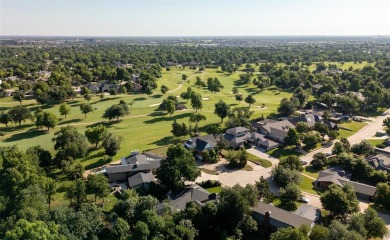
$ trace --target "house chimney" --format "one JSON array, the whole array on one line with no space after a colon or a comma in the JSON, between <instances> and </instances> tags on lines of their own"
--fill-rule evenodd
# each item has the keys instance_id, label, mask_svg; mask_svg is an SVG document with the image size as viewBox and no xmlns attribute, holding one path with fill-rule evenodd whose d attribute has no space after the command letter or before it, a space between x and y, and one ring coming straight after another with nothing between
<instances>
[{"instance_id":1,"label":"house chimney","mask_svg":"<svg viewBox=\"0 0 390 240\"><path fill-rule=\"evenodd\" d=\"M270 218L271 212L267 210L265 213L264 220L264 225L265 229L270 229L271 225L270 222Z\"/></svg>"}]
</instances>

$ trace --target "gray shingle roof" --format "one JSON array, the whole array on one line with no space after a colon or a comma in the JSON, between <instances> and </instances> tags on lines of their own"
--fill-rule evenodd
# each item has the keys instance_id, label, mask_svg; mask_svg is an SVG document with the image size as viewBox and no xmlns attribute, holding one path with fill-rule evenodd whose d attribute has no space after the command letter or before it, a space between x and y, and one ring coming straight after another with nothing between
<instances>
[{"instance_id":1,"label":"gray shingle roof","mask_svg":"<svg viewBox=\"0 0 390 240\"><path fill-rule=\"evenodd\" d=\"M239 133L247 131L249 131L249 129L242 127L234 127L236 128L231 128L226 131L228 132L237 134L238 133Z\"/></svg>"},{"instance_id":2,"label":"gray shingle roof","mask_svg":"<svg viewBox=\"0 0 390 240\"><path fill-rule=\"evenodd\" d=\"M268 123L261 127L264 129L268 132L272 132L272 129L276 129L281 130L287 132L289 128L295 128L295 126L288 120L284 120L280 121L272 123Z\"/></svg>"},{"instance_id":3,"label":"gray shingle roof","mask_svg":"<svg viewBox=\"0 0 390 240\"><path fill-rule=\"evenodd\" d=\"M128 178L129 187L132 188L137 186L143 183L147 183L152 182L154 181L154 177L152 173L144 173L140 172Z\"/></svg>"},{"instance_id":4,"label":"gray shingle roof","mask_svg":"<svg viewBox=\"0 0 390 240\"><path fill-rule=\"evenodd\" d=\"M313 223L313 221L309 219L304 217L282 209L263 202L259 202L256 207L253 208L252 211L264 215L266 211L270 211L271 212L270 217L278 221L294 227L301 227L299 226L304 225L311 226Z\"/></svg>"}]
</instances>

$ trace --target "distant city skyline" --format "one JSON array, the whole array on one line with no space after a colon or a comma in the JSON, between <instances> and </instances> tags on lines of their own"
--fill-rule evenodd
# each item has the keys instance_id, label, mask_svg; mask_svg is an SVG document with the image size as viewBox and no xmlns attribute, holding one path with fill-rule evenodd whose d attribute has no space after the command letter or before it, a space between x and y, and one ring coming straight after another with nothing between
<instances>
[{"instance_id":1,"label":"distant city skyline","mask_svg":"<svg viewBox=\"0 0 390 240\"><path fill-rule=\"evenodd\" d=\"M94 1L90 0L0 0L0 35L25 36L136 36L151 36L155 37L164 36L308 36L353 36L376 35L390 35L390 1L317 0L245 0L241 1L225 0L198 1L192 0L149 0L145 1L133 0L128 1L122 0L105 1L101 0Z\"/></svg>"}]
</instances>

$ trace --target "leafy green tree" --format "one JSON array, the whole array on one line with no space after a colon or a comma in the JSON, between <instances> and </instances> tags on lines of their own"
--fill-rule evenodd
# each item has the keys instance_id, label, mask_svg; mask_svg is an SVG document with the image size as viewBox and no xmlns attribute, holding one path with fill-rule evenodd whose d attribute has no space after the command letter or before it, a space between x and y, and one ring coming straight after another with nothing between
<instances>
[{"instance_id":1,"label":"leafy green tree","mask_svg":"<svg viewBox=\"0 0 390 240\"><path fill-rule=\"evenodd\" d=\"M302 163L299 158L300 157L293 155L291 155L284 159L281 159L279 163L279 166L282 166L288 169L301 171L303 170Z\"/></svg>"},{"instance_id":2,"label":"leafy green tree","mask_svg":"<svg viewBox=\"0 0 390 240\"><path fill-rule=\"evenodd\" d=\"M99 126L87 128L85 132L85 136L86 136L88 140L91 144L95 144L95 148L97 148L100 141L102 141L104 138L108 133L107 128L103 125L97 125Z\"/></svg>"},{"instance_id":3,"label":"leafy green tree","mask_svg":"<svg viewBox=\"0 0 390 240\"><path fill-rule=\"evenodd\" d=\"M296 97L299 101L299 105L300 107L304 107L309 96L309 94L301 87L299 87L295 89L293 93L293 97Z\"/></svg>"},{"instance_id":4,"label":"leafy green tree","mask_svg":"<svg viewBox=\"0 0 390 240\"><path fill-rule=\"evenodd\" d=\"M232 89L232 93L236 95L237 93L238 95L239 91L237 87L233 87Z\"/></svg>"},{"instance_id":5,"label":"leafy green tree","mask_svg":"<svg viewBox=\"0 0 390 240\"><path fill-rule=\"evenodd\" d=\"M23 122L26 121L28 119L33 119L33 117L29 109L24 106L15 106L8 111L8 113L10 117L14 123L18 123L20 127L23 120Z\"/></svg>"},{"instance_id":6,"label":"leafy green tree","mask_svg":"<svg viewBox=\"0 0 390 240\"><path fill-rule=\"evenodd\" d=\"M43 105L44 104L48 102L49 100L49 96L48 92L42 92L39 88L35 93L35 95L37 102Z\"/></svg>"},{"instance_id":7,"label":"leafy green tree","mask_svg":"<svg viewBox=\"0 0 390 240\"><path fill-rule=\"evenodd\" d=\"M195 94L195 93L192 89L191 87L188 87L186 91L181 93L180 96L182 98L188 101L190 99L191 99L193 94Z\"/></svg>"},{"instance_id":8,"label":"leafy green tree","mask_svg":"<svg viewBox=\"0 0 390 240\"><path fill-rule=\"evenodd\" d=\"M127 88L125 86L121 86L119 89L119 93L123 94L123 96L125 96L127 91Z\"/></svg>"},{"instance_id":9,"label":"leafy green tree","mask_svg":"<svg viewBox=\"0 0 390 240\"><path fill-rule=\"evenodd\" d=\"M298 185L294 183L289 183L285 188L281 188L279 191L281 201L282 205L287 206L293 206L295 209L295 201L299 200L301 197L301 193L300 189Z\"/></svg>"},{"instance_id":10,"label":"leafy green tree","mask_svg":"<svg viewBox=\"0 0 390 240\"><path fill-rule=\"evenodd\" d=\"M6 232L5 240L9 240L30 239L43 240L47 239L51 240L60 239L65 239L64 236L59 233L59 226L51 222L48 224L42 221L36 221L30 222L24 219L19 219L16 223L11 230Z\"/></svg>"},{"instance_id":11,"label":"leafy green tree","mask_svg":"<svg viewBox=\"0 0 390 240\"><path fill-rule=\"evenodd\" d=\"M85 182L81 179L75 179L77 180L71 182L66 186L65 191L65 198L70 200L77 210L81 208L82 204L86 202L87 200L86 190L86 186Z\"/></svg>"},{"instance_id":12,"label":"leafy green tree","mask_svg":"<svg viewBox=\"0 0 390 240\"><path fill-rule=\"evenodd\" d=\"M50 128L54 128L58 123L58 119L56 115L50 112L41 112L36 115L36 126L39 127L43 127L41 126L47 127L47 130L50 130Z\"/></svg>"},{"instance_id":13,"label":"leafy green tree","mask_svg":"<svg viewBox=\"0 0 390 240\"><path fill-rule=\"evenodd\" d=\"M54 134L54 138L52 140L55 144L54 149L61 153L59 155L75 158L84 157L88 150L88 143L86 137L82 134L78 132L76 128L71 126L63 127L58 131ZM63 160L65 159L60 159Z\"/></svg>"},{"instance_id":14,"label":"leafy green tree","mask_svg":"<svg viewBox=\"0 0 390 240\"><path fill-rule=\"evenodd\" d=\"M95 199L95 203L97 198L97 197L102 198L104 203L104 197L106 197L108 195L109 191L109 187L108 180L104 175L100 174L90 174L87 179L86 188L88 193L94 194Z\"/></svg>"},{"instance_id":15,"label":"leafy green tree","mask_svg":"<svg viewBox=\"0 0 390 240\"><path fill-rule=\"evenodd\" d=\"M10 115L8 114L10 113L5 112L1 112L0 115L0 123L7 125L5 126L8 127L8 123L12 121L12 119Z\"/></svg>"},{"instance_id":16,"label":"leafy green tree","mask_svg":"<svg viewBox=\"0 0 390 240\"><path fill-rule=\"evenodd\" d=\"M102 146L104 147L105 151L105 153L109 156L115 156L120 149L121 139L120 137L115 136L110 133L108 134L106 134L103 140Z\"/></svg>"},{"instance_id":17,"label":"leafy green tree","mask_svg":"<svg viewBox=\"0 0 390 240\"><path fill-rule=\"evenodd\" d=\"M309 125L305 122L300 122L302 121L298 122L296 125L296 128L295 128L298 133L306 133L309 129Z\"/></svg>"},{"instance_id":18,"label":"leafy green tree","mask_svg":"<svg viewBox=\"0 0 390 240\"><path fill-rule=\"evenodd\" d=\"M25 97L24 93L22 91L16 90L18 91L14 91L12 94L12 96L14 100L19 102L20 104L20 106Z\"/></svg>"},{"instance_id":19,"label":"leafy green tree","mask_svg":"<svg viewBox=\"0 0 390 240\"><path fill-rule=\"evenodd\" d=\"M310 233L309 238L311 240L322 240L326 239L329 233L329 229L321 225L316 224L312 229Z\"/></svg>"},{"instance_id":20,"label":"leafy green tree","mask_svg":"<svg viewBox=\"0 0 390 240\"><path fill-rule=\"evenodd\" d=\"M167 114L170 114L171 117L173 113L174 113L176 109L176 105L174 101L170 99L164 99L162 103L161 103L159 108L160 108L165 111L167 111Z\"/></svg>"},{"instance_id":21,"label":"leafy green tree","mask_svg":"<svg viewBox=\"0 0 390 240\"><path fill-rule=\"evenodd\" d=\"M64 102L60 104L59 109L60 114L64 116L65 120L66 118L66 117L69 113L70 115L71 108L66 104L68 103Z\"/></svg>"},{"instance_id":22,"label":"leafy green tree","mask_svg":"<svg viewBox=\"0 0 390 240\"><path fill-rule=\"evenodd\" d=\"M378 183L376 187L376 192L374 200L376 205L382 206L388 209L390 209L390 185L386 183Z\"/></svg>"},{"instance_id":23,"label":"leafy green tree","mask_svg":"<svg viewBox=\"0 0 390 240\"><path fill-rule=\"evenodd\" d=\"M274 197L270 189L269 181L262 176L260 177L260 181L256 181L256 183L255 184L258 190L259 194L259 199L263 199L264 202L272 202Z\"/></svg>"},{"instance_id":24,"label":"leafy green tree","mask_svg":"<svg viewBox=\"0 0 390 240\"><path fill-rule=\"evenodd\" d=\"M230 106L223 101L221 99L219 102L215 104L215 108L214 112L217 116L221 118L221 123L222 123L224 118L228 116L230 110Z\"/></svg>"},{"instance_id":25,"label":"leafy green tree","mask_svg":"<svg viewBox=\"0 0 390 240\"><path fill-rule=\"evenodd\" d=\"M169 89L166 85L162 85L160 89L163 95L165 95L165 93L169 91Z\"/></svg>"},{"instance_id":26,"label":"leafy green tree","mask_svg":"<svg viewBox=\"0 0 390 240\"><path fill-rule=\"evenodd\" d=\"M153 88L151 86L147 86L144 90L145 94L147 94L149 97L150 99L150 97L153 93Z\"/></svg>"},{"instance_id":27,"label":"leafy green tree","mask_svg":"<svg viewBox=\"0 0 390 240\"><path fill-rule=\"evenodd\" d=\"M203 108L202 98L200 94L198 93L193 93L191 96L191 105L196 111L197 112L198 110Z\"/></svg>"},{"instance_id":28,"label":"leafy green tree","mask_svg":"<svg viewBox=\"0 0 390 240\"><path fill-rule=\"evenodd\" d=\"M167 153L167 158L161 162L161 165L156 174L157 178L170 189L176 192L183 188L185 181L194 181L200 174L200 172L196 165L195 160L192 154L187 150L186 150L182 144L177 144L169 147Z\"/></svg>"},{"instance_id":29,"label":"leafy green tree","mask_svg":"<svg viewBox=\"0 0 390 240\"><path fill-rule=\"evenodd\" d=\"M299 228L289 227L287 228L282 228L275 232L276 233L271 234L270 239L273 240L287 240L285 239L294 240L308 240L308 235L307 237L306 232L301 231Z\"/></svg>"},{"instance_id":30,"label":"leafy green tree","mask_svg":"<svg viewBox=\"0 0 390 240\"><path fill-rule=\"evenodd\" d=\"M195 123L195 132L198 132L198 125L200 121L205 121L207 119L206 116L203 115L199 113L194 113L190 116L189 121L191 123Z\"/></svg>"},{"instance_id":31,"label":"leafy green tree","mask_svg":"<svg viewBox=\"0 0 390 240\"><path fill-rule=\"evenodd\" d=\"M188 132L187 127L185 124L186 123L179 124L175 119L172 125L172 128L171 133L176 137L186 136Z\"/></svg>"},{"instance_id":32,"label":"leafy green tree","mask_svg":"<svg viewBox=\"0 0 390 240\"><path fill-rule=\"evenodd\" d=\"M112 89L111 87L109 91L110 95L116 96L118 93L118 91L116 87L112 87Z\"/></svg>"},{"instance_id":33,"label":"leafy green tree","mask_svg":"<svg viewBox=\"0 0 390 240\"><path fill-rule=\"evenodd\" d=\"M224 87L220 82L218 78L208 78L207 83L207 87L210 92L220 92Z\"/></svg>"},{"instance_id":34,"label":"leafy green tree","mask_svg":"<svg viewBox=\"0 0 390 240\"><path fill-rule=\"evenodd\" d=\"M236 94L235 95L236 102L237 101L240 103L243 99L243 95L238 93Z\"/></svg>"},{"instance_id":35,"label":"leafy green tree","mask_svg":"<svg viewBox=\"0 0 390 240\"><path fill-rule=\"evenodd\" d=\"M364 227L367 233L366 237L370 239L373 238L378 238L382 239L388 232L388 230L384 221L381 217L379 217L377 212L373 209L371 208L367 208L362 215L363 215L364 223Z\"/></svg>"},{"instance_id":36,"label":"leafy green tree","mask_svg":"<svg viewBox=\"0 0 390 240\"><path fill-rule=\"evenodd\" d=\"M329 134L329 129L325 123L321 122L316 122L314 126L314 130L318 132L323 135L325 135Z\"/></svg>"},{"instance_id":37,"label":"leafy green tree","mask_svg":"<svg viewBox=\"0 0 390 240\"><path fill-rule=\"evenodd\" d=\"M386 131L389 136L390 134L390 117L387 117L387 118L383 120L383 126L387 127L386 128Z\"/></svg>"},{"instance_id":38,"label":"leafy green tree","mask_svg":"<svg viewBox=\"0 0 390 240\"><path fill-rule=\"evenodd\" d=\"M86 119L87 114L91 112L93 112L93 108L91 104L87 103L81 103L80 105L80 109L81 111L85 116Z\"/></svg>"},{"instance_id":39,"label":"leafy green tree","mask_svg":"<svg viewBox=\"0 0 390 240\"><path fill-rule=\"evenodd\" d=\"M282 116L288 117L289 116L294 113L297 109L297 105L298 106L296 102L288 99L287 98L283 98L280 103L279 107L277 109L278 113Z\"/></svg>"},{"instance_id":40,"label":"leafy green tree","mask_svg":"<svg viewBox=\"0 0 390 240\"><path fill-rule=\"evenodd\" d=\"M320 199L324 209L328 210L333 217L341 217L359 211L359 203L357 199L355 191L351 185L347 184L341 187L337 185L331 184L325 193L321 195Z\"/></svg>"},{"instance_id":41,"label":"leafy green tree","mask_svg":"<svg viewBox=\"0 0 390 240\"><path fill-rule=\"evenodd\" d=\"M242 187L238 185L236 185L230 188L224 188L220 196L220 203L218 204L218 208L217 219L225 219L220 224L227 234L232 234L234 231L239 230L240 225L245 219L250 220L251 207L252 207L257 203L259 194L256 187L252 185L247 185L246 187ZM258 230L253 228L248 231Z\"/></svg>"},{"instance_id":42,"label":"leafy green tree","mask_svg":"<svg viewBox=\"0 0 390 240\"><path fill-rule=\"evenodd\" d=\"M301 182L302 178L300 172L296 170L292 170L284 167L282 166L277 166L277 167L273 169L271 174L272 174L274 180L279 186L284 187L288 185L288 183L296 183L297 185Z\"/></svg>"},{"instance_id":43,"label":"leafy green tree","mask_svg":"<svg viewBox=\"0 0 390 240\"><path fill-rule=\"evenodd\" d=\"M355 144L351 147L351 151L356 154L361 155L368 155L374 152L374 147L366 140L362 140L360 143L356 144Z\"/></svg>"},{"instance_id":44,"label":"leafy green tree","mask_svg":"<svg viewBox=\"0 0 390 240\"><path fill-rule=\"evenodd\" d=\"M44 190L46 197L46 201L48 205L50 211L50 209L52 200L54 200L53 197L57 190L57 185L55 181L53 179L49 178L45 178L43 182L42 183L42 189Z\"/></svg>"},{"instance_id":45,"label":"leafy green tree","mask_svg":"<svg viewBox=\"0 0 390 240\"><path fill-rule=\"evenodd\" d=\"M245 102L249 104L249 107L256 102L256 100L251 93L250 95L249 95L245 98Z\"/></svg>"},{"instance_id":46,"label":"leafy green tree","mask_svg":"<svg viewBox=\"0 0 390 240\"><path fill-rule=\"evenodd\" d=\"M188 77L186 74L182 74L182 80L185 81L189 78Z\"/></svg>"},{"instance_id":47,"label":"leafy green tree","mask_svg":"<svg viewBox=\"0 0 390 240\"><path fill-rule=\"evenodd\" d=\"M315 131L312 131L308 132L303 136L302 143L305 144L305 148L308 150L314 149L315 148L317 144L321 142L322 138L319 132Z\"/></svg>"},{"instance_id":48,"label":"leafy green tree","mask_svg":"<svg viewBox=\"0 0 390 240\"><path fill-rule=\"evenodd\" d=\"M348 230L346 225L342 224L340 221L334 220L333 220L329 227L328 226L329 232L327 239L332 240L346 239L363 240L364 238L356 232L354 231L350 231Z\"/></svg>"},{"instance_id":49,"label":"leafy green tree","mask_svg":"<svg viewBox=\"0 0 390 240\"><path fill-rule=\"evenodd\" d=\"M138 221L132 233L131 238L133 240L148 240L150 232L147 224L141 221Z\"/></svg>"},{"instance_id":50,"label":"leafy green tree","mask_svg":"<svg viewBox=\"0 0 390 240\"><path fill-rule=\"evenodd\" d=\"M128 240L130 235L130 227L126 221L119 217L116 221L115 224L111 230L111 235L113 239L124 240Z\"/></svg>"},{"instance_id":51,"label":"leafy green tree","mask_svg":"<svg viewBox=\"0 0 390 240\"><path fill-rule=\"evenodd\" d=\"M284 144L287 146L292 146L299 147L300 145L300 137L298 133L294 128L290 128L287 133L287 135L284 139Z\"/></svg>"},{"instance_id":52,"label":"leafy green tree","mask_svg":"<svg viewBox=\"0 0 390 240\"><path fill-rule=\"evenodd\" d=\"M329 162L326 155L324 153L318 152L320 153L316 153L313 157L313 161L312 159L311 164L315 169L321 170L325 168L329 163Z\"/></svg>"},{"instance_id":53,"label":"leafy green tree","mask_svg":"<svg viewBox=\"0 0 390 240\"><path fill-rule=\"evenodd\" d=\"M110 122L113 119L117 119L115 120L119 121L119 118L123 117L129 114L130 112L128 105L125 103L118 103L120 104L115 104L106 109L103 115L103 118L109 119Z\"/></svg>"}]
</instances>

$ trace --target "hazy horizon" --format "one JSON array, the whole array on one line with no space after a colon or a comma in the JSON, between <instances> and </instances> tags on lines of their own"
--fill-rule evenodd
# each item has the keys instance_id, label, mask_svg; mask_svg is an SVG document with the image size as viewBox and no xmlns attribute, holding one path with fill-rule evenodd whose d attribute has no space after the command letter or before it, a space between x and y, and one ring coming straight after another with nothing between
<instances>
[{"instance_id":1,"label":"hazy horizon","mask_svg":"<svg viewBox=\"0 0 390 240\"><path fill-rule=\"evenodd\" d=\"M339 1L331 0L246 0L242 1L224 0L201 1L189 0L150 0L146 1L132 0L97 1L87 0L76 1L72 0L0 0L0 36L86 37L236 37L264 37L303 36L343 37L386 36L390 35L390 15L388 11L390 7L390 1L346 0Z\"/></svg>"}]
</instances>

